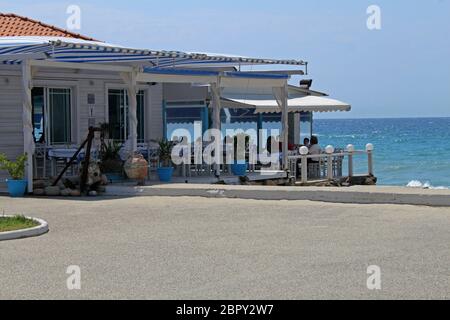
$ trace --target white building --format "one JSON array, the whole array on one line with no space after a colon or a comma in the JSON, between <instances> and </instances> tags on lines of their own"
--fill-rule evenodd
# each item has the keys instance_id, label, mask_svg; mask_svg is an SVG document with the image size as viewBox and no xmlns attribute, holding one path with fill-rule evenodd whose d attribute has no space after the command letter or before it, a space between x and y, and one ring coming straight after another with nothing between
<instances>
[{"instance_id":1,"label":"white building","mask_svg":"<svg viewBox=\"0 0 450 320\"><path fill-rule=\"evenodd\" d=\"M134 149L155 139L171 138L172 131L178 127L190 129L194 122L201 123L203 130L210 128L224 128L235 123L258 129L266 127L279 127L286 150L288 143L299 144L302 138L311 135L312 113L327 111L350 111L350 105L326 98L324 94L310 90L308 86L300 87L287 85L291 76L304 74L308 64L304 61L290 60L259 59L190 53L130 49L101 42L26 18L9 14L0 14L0 151L12 159L25 152L29 155L27 178L30 182L37 173L32 160L37 146L44 145L47 152L53 148L72 148L79 145L86 138L88 127L108 123L111 129L111 137L122 142L128 140ZM251 72L238 71L248 65L290 66L277 71ZM5 172L0 172L0 189L4 188Z\"/></svg>"}]
</instances>

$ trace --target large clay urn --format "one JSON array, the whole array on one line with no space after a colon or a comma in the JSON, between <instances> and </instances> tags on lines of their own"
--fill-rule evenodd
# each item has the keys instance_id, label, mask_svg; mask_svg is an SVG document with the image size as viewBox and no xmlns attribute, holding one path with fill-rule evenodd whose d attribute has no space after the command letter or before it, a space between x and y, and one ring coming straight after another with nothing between
<instances>
[{"instance_id":1,"label":"large clay urn","mask_svg":"<svg viewBox=\"0 0 450 320\"><path fill-rule=\"evenodd\" d=\"M124 170L126 174L129 179L140 180L145 180L145 179L148 175L148 163L141 154L136 153L132 155L126 160L126 161L124 165Z\"/></svg>"}]
</instances>

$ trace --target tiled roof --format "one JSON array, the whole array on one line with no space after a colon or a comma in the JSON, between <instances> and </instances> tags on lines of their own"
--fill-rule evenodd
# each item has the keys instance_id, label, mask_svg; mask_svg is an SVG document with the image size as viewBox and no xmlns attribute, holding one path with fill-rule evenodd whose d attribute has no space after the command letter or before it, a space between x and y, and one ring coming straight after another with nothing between
<instances>
[{"instance_id":1,"label":"tiled roof","mask_svg":"<svg viewBox=\"0 0 450 320\"><path fill-rule=\"evenodd\" d=\"M95 41L94 39L78 34L50 25L25 17L20 16L15 14L6 14L0 13L0 37L34 36L64 37Z\"/></svg>"}]
</instances>

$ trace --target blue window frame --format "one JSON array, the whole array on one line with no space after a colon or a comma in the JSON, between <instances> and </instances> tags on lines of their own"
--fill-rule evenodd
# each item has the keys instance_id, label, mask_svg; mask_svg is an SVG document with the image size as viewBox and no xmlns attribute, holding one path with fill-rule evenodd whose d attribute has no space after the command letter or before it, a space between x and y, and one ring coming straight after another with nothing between
<instances>
[{"instance_id":1,"label":"blue window frame","mask_svg":"<svg viewBox=\"0 0 450 320\"><path fill-rule=\"evenodd\" d=\"M207 106L205 101L195 101L173 102L165 102L164 100L163 105L164 137L169 140L172 140L174 136L177 136L180 129L186 130L189 132L191 140L194 138L194 131L195 125L200 125L202 135L209 127L209 115Z\"/></svg>"}]
</instances>

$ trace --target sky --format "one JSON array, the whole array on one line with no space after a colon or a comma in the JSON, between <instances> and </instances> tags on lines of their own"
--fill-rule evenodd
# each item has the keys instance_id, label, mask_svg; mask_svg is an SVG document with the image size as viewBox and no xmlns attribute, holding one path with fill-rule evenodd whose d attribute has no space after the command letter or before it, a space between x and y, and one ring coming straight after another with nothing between
<instances>
[{"instance_id":1,"label":"sky","mask_svg":"<svg viewBox=\"0 0 450 320\"><path fill-rule=\"evenodd\" d=\"M65 12L70 5L78 5L81 10L81 29L75 31L101 40L129 47L202 52L224 53L255 57L297 59L309 61L309 75L305 77L314 79L313 89L329 93L331 97L350 103L353 107L351 113L338 113L320 114L319 118L418 117L437 117L450 116L450 0L409 1L405 0L340 0L318 0L314 1L292 0L247 0L206 1L202 0L142 1L95 0L85 1L38 0L0 1L0 12L10 12L23 15L65 28L69 15ZM380 7L381 30L369 30L367 26L368 14L367 9L371 4Z\"/></svg>"}]
</instances>

